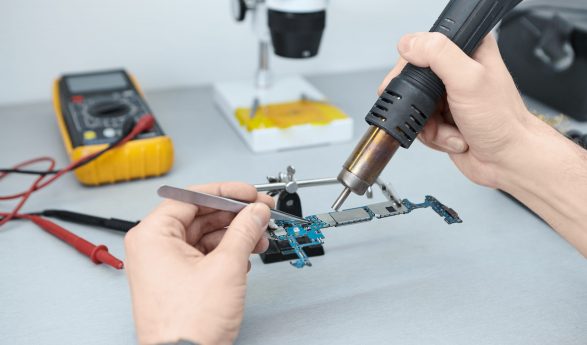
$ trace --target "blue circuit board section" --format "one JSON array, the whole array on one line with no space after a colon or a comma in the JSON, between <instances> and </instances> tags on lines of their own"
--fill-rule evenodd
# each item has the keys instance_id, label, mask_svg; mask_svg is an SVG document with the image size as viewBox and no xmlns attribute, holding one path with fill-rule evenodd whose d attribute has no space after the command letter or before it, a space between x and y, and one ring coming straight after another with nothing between
<instances>
[{"instance_id":1,"label":"blue circuit board section","mask_svg":"<svg viewBox=\"0 0 587 345\"><path fill-rule=\"evenodd\" d=\"M400 205L391 201L338 212L334 212L311 216L304 218L311 222L304 224L294 222L282 221L275 221L275 227L268 229L270 239L278 241L288 241L290 248L280 250L283 255L294 254L299 258L291 263L295 268L302 268L306 266L312 266L311 262L304 251L304 248L323 244L325 237L321 230L332 227L336 227L371 221L374 219L380 219L409 213L418 209L430 208L444 219L447 224L463 223L456 211L444 205L435 198L431 196L426 196L424 203L414 203L406 199L402 200ZM305 238L310 239L302 242L300 238Z\"/></svg>"},{"instance_id":2,"label":"blue circuit board section","mask_svg":"<svg viewBox=\"0 0 587 345\"><path fill-rule=\"evenodd\" d=\"M408 209L408 213L414 210L424 208L431 208L439 215L444 218L445 222L449 224L462 223L462 221L456 211L446 206L440 202L435 198L431 196L426 196L425 202L419 204L415 204L406 199L402 200L402 204Z\"/></svg>"}]
</instances>

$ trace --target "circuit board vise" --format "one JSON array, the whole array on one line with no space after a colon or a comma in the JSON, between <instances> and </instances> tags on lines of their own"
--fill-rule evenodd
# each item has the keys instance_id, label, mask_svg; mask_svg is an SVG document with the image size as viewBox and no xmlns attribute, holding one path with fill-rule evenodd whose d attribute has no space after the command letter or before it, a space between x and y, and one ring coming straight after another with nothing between
<instances>
[{"instance_id":1,"label":"circuit board vise","mask_svg":"<svg viewBox=\"0 0 587 345\"><path fill-rule=\"evenodd\" d=\"M381 219L410 213L415 210L429 208L445 220L447 224L463 223L458 213L431 196L426 196L424 202L416 203L398 197L391 185L378 180L376 184L388 201L383 202L337 212L331 212L304 217L309 223L294 222L281 220L272 221L267 231L267 235L270 241L270 246L267 252L262 257L265 264L284 260L266 261L267 257L276 257L294 259L289 263L297 268L313 266L309 258L318 247L321 251L320 255L325 254L322 248L325 238L323 230ZM280 178L270 178L270 184L257 185L258 191L267 191L271 195L280 195L280 200L290 194L296 193L299 187L324 185L336 183L336 179L321 179L301 181L296 181L293 176L296 170L288 166L288 174L279 174ZM286 207L291 212L291 205L278 202L278 209ZM300 204L294 206L301 214L301 201L296 195L296 202ZM372 197L374 191L368 190L367 197Z\"/></svg>"}]
</instances>

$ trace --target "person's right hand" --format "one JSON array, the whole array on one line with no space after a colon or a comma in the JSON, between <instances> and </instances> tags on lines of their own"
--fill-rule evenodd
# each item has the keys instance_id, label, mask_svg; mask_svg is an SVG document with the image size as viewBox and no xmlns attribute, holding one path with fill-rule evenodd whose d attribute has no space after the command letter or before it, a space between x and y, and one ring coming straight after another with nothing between
<instances>
[{"instance_id":1,"label":"person's right hand","mask_svg":"<svg viewBox=\"0 0 587 345\"><path fill-rule=\"evenodd\" d=\"M447 100L441 113L433 114L419 137L422 142L435 149L448 153L459 169L473 182L497 189L500 172L511 158L512 150L531 123L535 123L536 119L527 109L500 55L496 40L490 35L485 39L472 57L467 56L464 52L444 35L437 33L418 33L404 36L397 47L402 58L385 79L379 90L380 94L390 81L399 74L407 62L420 67L430 67L444 82L447 92Z\"/></svg>"},{"instance_id":2,"label":"person's right hand","mask_svg":"<svg viewBox=\"0 0 587 345\"><path fill-rule=\"evenodd\" d=\"M406 36L399 42L398 49L402 58L398 64L385 79L380 89L380 94L391 80L400 73L407 62L420 67L430 67L442 80L446 86L447 98L442 111L432 116L420 136L421 141L432 148L448 153L459 169L473 182L508 192L540 216L587 257L587 230L584 224L587 220L587 157L585 151L530 113L527 109L500 55L496 41L491 35L484 40L471 59L444 35L437 33L420 33Z\"/></svg>"}]
</instances>

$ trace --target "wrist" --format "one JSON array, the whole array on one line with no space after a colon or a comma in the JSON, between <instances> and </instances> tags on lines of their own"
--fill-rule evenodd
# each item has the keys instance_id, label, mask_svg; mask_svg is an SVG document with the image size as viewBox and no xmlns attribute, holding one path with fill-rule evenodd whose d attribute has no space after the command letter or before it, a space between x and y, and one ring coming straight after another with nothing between
<instances>
[{"instance_id":1,"label":"wrist","mask_svg":"<svg viewBox=\"0 0 587 345\"><path fill-rule=\"evenodd\" d=\"M587 210L585 206L587 191L587 152L583 149L547 125L540 122L528 127L529 131L522 135L520 145L512 149L512 159L506 163L501 171L499 188L507 192L531 209L584 255L587 257L587 229L584 224L587 217Z\"/></svg>"},{"instance_id":2,"label":"wrist","mask_svg":"<svg viewBox=\"0 0 587 345\"><path fill-rule=\"evenodd\" d=\"M496 173L496 184L497 188L512 194L518 189L531 189L532 185L540 180L549 178L549 170L544 167L551 166L560 160L564 156L561 152L568 151L572 143L551 127L527 111L527 115L523 116L523 120L518 123L518 127L515 131L515 138L509 144L510 147L506 149L495 169Z\"/></svg>"},{"instance_id":3,"label":"wrist","mask_svg":"<svg viewBox=\"0 0 587 345\"><path fill-rule=\"evenodd\" d=\"M587 191L587 152L548 125L534 117L532 121L528 121L526 128L520 134L519 140L499 169L498 188L512 195L537 213L554 228L569 228L569 223L581 227L587 216L587 210L584 206L584 196Z\"/></svg>"}]
</instances>

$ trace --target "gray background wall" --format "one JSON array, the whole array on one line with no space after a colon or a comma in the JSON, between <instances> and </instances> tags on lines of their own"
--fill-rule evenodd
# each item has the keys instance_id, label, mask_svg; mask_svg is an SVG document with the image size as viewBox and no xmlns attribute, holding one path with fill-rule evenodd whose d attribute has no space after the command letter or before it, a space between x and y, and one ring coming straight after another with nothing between
<instances>
[{"instance_id":1,"label":"gray background wall","mask_svg":"<svg viewBox=\"0 0 587 345\"><path fill-rule=\"evenodd\" d=\"M0 104L17 103L49 99L52 79L64 72L82 71L123 66L135 74L146 90L196 85L221 80L249 78L253 73L256 62L256 41L248 23L239 25L231 19L228 0L102 0L98 1L76 0L1 0L0 5ZM276 74L306 73L315 74L376 68L392 66L397 57L395 46L402 34L413 31L423 31L429 28L448 0L415 0L411 1L385 0L332 0L329 8L327 28L319 58L300 62L275 58L271 61Z\"/></svg>"}]
</instances>

